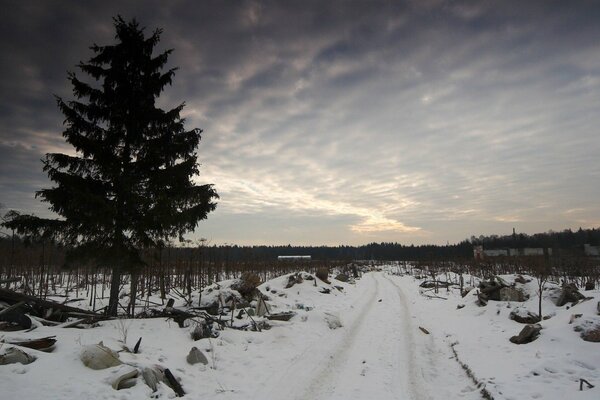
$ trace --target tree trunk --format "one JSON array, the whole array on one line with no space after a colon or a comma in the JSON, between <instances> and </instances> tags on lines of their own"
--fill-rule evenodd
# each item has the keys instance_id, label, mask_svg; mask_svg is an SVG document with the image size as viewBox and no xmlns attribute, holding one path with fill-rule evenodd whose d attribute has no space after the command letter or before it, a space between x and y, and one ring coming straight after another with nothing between
<instances>
[{"instance_id":1,"label":"tree trunk","mask_svg":"<svg viewBox=\"0 0 600 400\"><path fill-rule=\"evenodd\" d=\"M138 275L135 271L130 274L131 278L130 289L130 300L127 312L129 317L135 318L135 310L136 296L138 284Z\"/></svg>"},{"instance_id":2,"label":"tree trunk","mask_svg":"<svg viewBox=\"0 0 600 400\"><path fill-rule=\"evenodd\" d=\"M538 312L539 318L540 322L541 321L543 320L542 313L542 304L543 286L545 285L541 284L539 288L539 299L538 308L539 314Z\"/></svg>"},{"instance_id":3,"label":"tree trunk","mask_svg":"<svg viewBox=\"0 0 600 400\"><path fill-rule=\"evenodd\" d=\"M113 267L112 272L109 300L109 305L106 312L106 315L115 317L117 316L119 301L119 294L121 278L121 265L119 260Z\"/></svg>"}]
</instances>

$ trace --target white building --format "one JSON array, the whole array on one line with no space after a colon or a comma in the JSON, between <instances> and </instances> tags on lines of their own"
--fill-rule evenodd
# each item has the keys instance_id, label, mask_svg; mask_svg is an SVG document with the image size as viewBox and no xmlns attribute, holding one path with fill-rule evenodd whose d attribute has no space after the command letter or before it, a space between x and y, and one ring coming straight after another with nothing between
<instances>
[{"instance_id":1,"label":"white building","mask_svg":"<svg viewBox=\"0 0 600 400\"><path fill-rule=\"evenodd\" d=\"M474 246L474 255L475 259L482 259L486 257L502 257L509 256L513 257L524 256L537 256L552 255L552 248L520 248L498 249L490 249L484 250L482 246Z\"/></svg>"},{"instance_id":2,"label":"white building","mask_svg":"<svg viewBox=\"0 0 600 400\"><path fill-rule=\"evenodd\" d=\"M309 255L294 255L290 256L278 256L278 260L281 261L291 261L291 260L295 261L302 260L307 261L311 260L311 256Z\"/></svg>"},{"instance_id":3,"label":"white building","mask_svg":"<svg viewBox=\"0 0 600 400\"><path fill-rule=\"evenodd\" d=\"M491 257L508 256L508 250L504 249L492 249L488 250L484 250L483 252L486 257Z\"/></svg>"}]
</instances>

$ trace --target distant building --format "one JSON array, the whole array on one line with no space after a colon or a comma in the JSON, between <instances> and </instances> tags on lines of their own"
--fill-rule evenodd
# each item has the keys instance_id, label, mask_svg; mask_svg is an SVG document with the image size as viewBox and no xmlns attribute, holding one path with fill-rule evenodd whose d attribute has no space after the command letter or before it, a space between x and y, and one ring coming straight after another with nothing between
<instances>
[{"instance_id":1,"label":"distant building","mask_svg":"<svg viewBox=\"0 0 600 400\"><path fill-rule=\"evenodd\" d=\"M483 252L484 256L489 257L493 257L508 256L508 250L504 249L491 249L489 250L483 250Z\"/></svg>"},{"instance_id":2,"label":"distant building","mask_svg":"<svg viewBox=\"0 0 600 400\"><path fill-rule=\"evenodd\" d=\"M474 246L474 258L478 260L484 259L486 257L492 257L507 256L508 254L508 250L504 249L495 249L485 250L484 251L483 246L479 245L478 246Z\"/></svg>"},{"instance_id":3,"label":"distant building","mask_svg":"<svg viewBox=\"0 0 600 400\"><path fill-rule=\"evenodd\" d=\"M508 256L512 257L523 256L537 256L552 255L552 248L519 248L497 249L483 249L483 246L479 245L480 246L474 246L474 258L479 260L483 259L487 257L504 257Z\"/></svg>"},{"instance_id":4,"label":"distant building","mask_svg":"<svg viewBox=\"0 0 600 400\"><path fill-rule=\"evenodd\" d=\"M524 248L523 251L523 255L526 256L544 256L542 255L547 254L551 255L552 253L552 249L550 248L546 249L542 248Z\"/></svg>"},{"instance_id":5,"label":"distant building","mask_svg":"<svg viewBox=\"0 0 600 400\"><path fill-rule=\"evenodd\" d=\"M311 260L311 256L309 255L294 255L290 256L278 256L278 260L281 261L297 261L302 260L306 261Z\"/></svg>"}]
</instances>

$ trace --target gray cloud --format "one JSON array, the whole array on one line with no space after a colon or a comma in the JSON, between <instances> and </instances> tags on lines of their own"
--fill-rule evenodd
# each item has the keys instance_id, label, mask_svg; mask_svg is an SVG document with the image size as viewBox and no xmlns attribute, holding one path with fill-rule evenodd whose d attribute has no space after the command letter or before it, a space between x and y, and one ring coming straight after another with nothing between
<instances>
[{"instance_id":1,"label":"gray cloud","mask_svg":"<svg viewBox=\"0 0 600 400\"><path fill-rule=\"evenodd\" d=\"M164 27L162 48L175 48L171 63L180 67L173 84L160 100L167 107L185 100L188 125L205 129L199 152L203 182L214 182L222 198L217 211L199 226L197 234L217 242L331 244L386 240L419 243L457 241L474 234L507 232L513 227L526 232L600 225L600 208L595 200L600 194L599 141L597 137L600 76L600 7L590 2L335 2L173 2L70 2L8 3L0 32L2 49L0 91L2 204L41 210L32 197L34 191L49 184L43 181L38 160L48 149L67 149L60 136L62 119L51 95L70 96L65 71L89 56L88 45L112 41L111 17L119 13L126 17L135 16L148 28Z\"/></svg>"}]
</instances>

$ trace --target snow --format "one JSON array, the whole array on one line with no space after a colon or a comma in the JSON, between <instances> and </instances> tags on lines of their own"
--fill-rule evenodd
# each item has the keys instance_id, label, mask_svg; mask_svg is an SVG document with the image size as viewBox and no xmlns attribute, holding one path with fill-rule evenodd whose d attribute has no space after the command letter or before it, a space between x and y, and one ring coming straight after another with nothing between
<instances>
[{"instance_id":1,"label":"snow","mask_svg":"<svg viewBox=\"0 0 600 400\"><path fill-rule=\"evenodd\" d=\"M468 365L494 398L511 399L539 398L548 399L563 399L567 396L578 399L600 399L600 392L597 387L590 390L579 391L579 380L583 378L596 385L600 382L600 344L583 341L570 322L572 314L582 314L591 318L596 315L596 305L600 297L598 290L583 292L594 299L582 302L572 307L556 307L552 301L559 289L556 283L548 283L543 296L542 314L551 318L541 322L543 329L538 339L526 345L516 345L509 342L510 337L518 334L524 325L508 319L513 308L519 307L537 314L538 310L537 281L529 276L531 281L525 284L515 284L531 297L523 303L491 301L484 307L479 307L473 294L461 298L458 292L441 289L440 294L449 299L442 300L414 295L415 287L419 281L411 277L394 277L409 295L412 312L427 318L422 321L432 333L433 340L442 346L456 343L455 349L462 362ZM515 276L502 274L502 279L513 284ZM457 309L457 305L466 305L461 309Z\"/></svg>"},{"instance_id":2,"label":"snow","mask_svg":"<svg viewBox=\"0 0 600 400\"><path fill-rule=\"evenodd\" d=\"M600 297L599 290L583 292L594 298L570 307L556 307L552 301L554 284L549 283L543 301L543 314L552 317L541 322L543 329L538 339L526 345L513 345L508 339L519 332L523 325L509 319L509 312L517 307L537 313L537 281L515 285L530 296L523 303L490 301L486 307L478 307L473 291L463 298L457 289L441 289L435 298L418 286L422 280L401 273L399 266L387 266L381 271L367 272L353 284L332 280L329 285L303 272L303 282L286 289L288 274L266 282L258 287L266 295L273 312L293 311L297 314L289 321L269 321L271 329L260 332L224 329L218 337L192 341L189 328L181 328L174 321L161 318L104 321L89 329L62 328L41 326L30 332L4 332L4 340L57 336L55 351L49 353L24 349L38 359L30 365L14 364L0 366L0 383L2 398L118 399L175 398L175 392L163 383L155 393L138 377L135 386L117 391L110 386L116 374L157 365L167 368L179 379L187 398L218 399L482 399L481 389L486 389L494 399L562 399L568 396L574 399L600 399L600 344L582 341L579 334L597 321L596 305ZM101 370L86 369L79 358L83 347L101 342L118 353L123 365ZM208 365L186 363L186 356L194 345L207 356ZM232 281L219 283L219 288L201 296L204 305L220 293L230 293ZM581 377L594 384L596 388L578 391ZM139 355L122 349L132 348L140 336L142 340ZM476 382L467 375L461 364L469 368ZM505 282L514 283L514 276L503 275ZM11 346L3 344L0 354ZM573 313L583 315L572 320ZM197 295L192 302L198 304Z\"/></svg>"}]
</instances>

